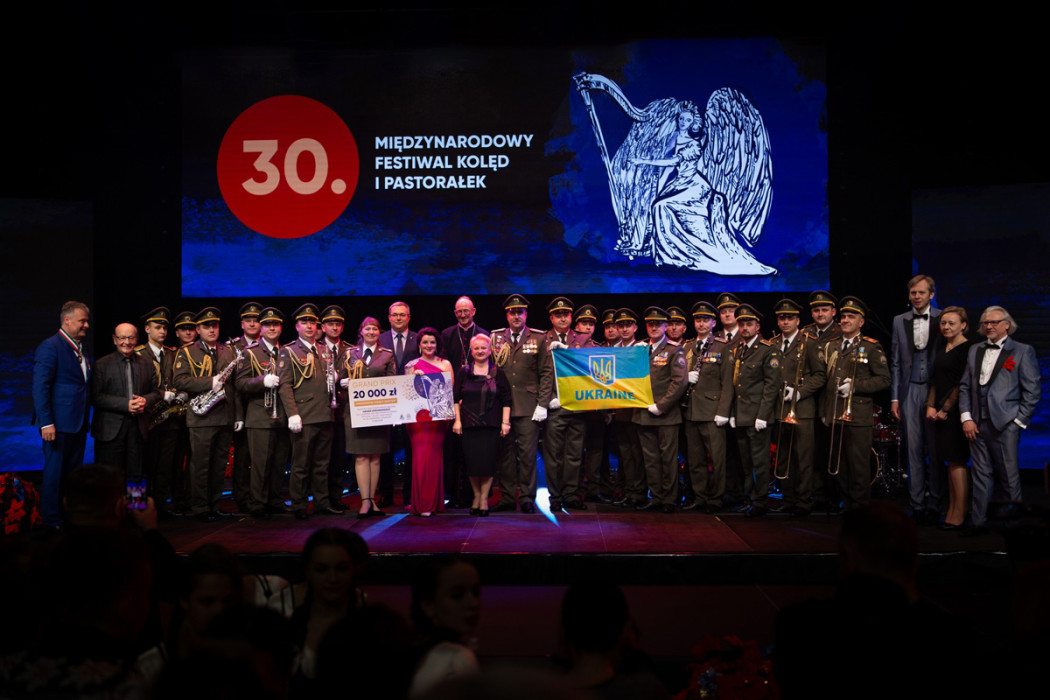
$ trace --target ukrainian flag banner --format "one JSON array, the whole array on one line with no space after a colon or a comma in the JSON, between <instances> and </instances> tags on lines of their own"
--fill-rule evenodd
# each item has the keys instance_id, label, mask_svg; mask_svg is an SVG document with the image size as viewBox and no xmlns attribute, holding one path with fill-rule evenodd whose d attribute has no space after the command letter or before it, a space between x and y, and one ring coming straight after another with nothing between
<instances>
[{"instance_id":1,"label":"ukrainian flag banner","mask_svg":"<svg viewBox=\"0 0 1050 700\"><path fill-rule=\"evenodd\" d=\"M569 410L589 410L632 407L646 407L654 403L649 375L649 363L647 346L604 348L600 347L555 349L553 353L557 394L561 406Z\"/></svg>"}]
</instances>

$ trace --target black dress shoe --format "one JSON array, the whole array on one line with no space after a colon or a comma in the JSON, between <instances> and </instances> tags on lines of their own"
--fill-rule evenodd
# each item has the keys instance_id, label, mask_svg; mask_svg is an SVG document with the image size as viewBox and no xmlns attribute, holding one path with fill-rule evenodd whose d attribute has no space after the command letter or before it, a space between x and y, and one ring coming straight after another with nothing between
<instances>
[{"instance_id":1,"label":"black dress shoe","mask_svg":"<svg viewBox=\"0 0 1050 700\"><path fill-rule=\"evenodd\" d=\"M530 501L526 501L522 503L520 507L523 514L533 514L536 512L536 508L534 504Z\"/></svg>"},{"instance_id":2,"label":"black dress shoe","mask_svg":"<svg viewBox=\"0 0 1050 700\"><path fill-rule=\"evenodd\" d=\"M501 503L496 505L493 509L496 512L512 512L516 510L516 507L513 503L509 504L505 503ZM524 505L523 508L524 511Z\"/></svg>"},{"instance_id":3,"label":"black dress shoe","mask_svg":"<svg viewBox=\"0 0 1050 700\"><path fill-rule=\"evenodd\" d=\"M672 504L661 504L660 509L661 513L668 514L672 514L676 511Z\"/></svg>"},{"instance_id":4,"label":"black dress shoe","mask_svg":"<svg viewBox=\"0 0 1050 700\"><path fill-rule=\"evenodd\" d=\"M745 514L750 511L753 506L749 503L744 503L742 504L737 504L730 508L730 512L737 513Z\"/></svg>"},{"instance_id":5,"label":"black dress shoe","mask_svg":"<svg viewBox=\"0 0 1050 700\"><path fill-rule=\"evenodd\" d=\"M767 514L768 510L766 507L754 505L743 514L747 518L756 518L764 516Z\"/></svg>"},{"instance_id":6,"label":"black dress shoe","mask_svg":"<svg viewBox=\"0 0 1050 700\"><path fill-rule=\"evenodd\" d=\"M644 511L653 510L657 508L658 504L653 500L647 500L649 501L642 502L638 505L634 506L636 511Z\"/></svg>"},{"instance_id":7,"label":"black dress shoe","mask_svg":"<svg viewBox=\"0 0 1050 700\"><path fill-rule=\"evenodd\" d=\"M550 501L549 508L551 512L563 511L563 503L560 501Z\"/></svg>"},{"instance_id":8,"label":"black dress shoe","mask_svg":"<svg viewBox=\"0 0 1050 700\"><path fill-rule=\"evenodd\" d=\"M477 516L480 515L481 511L479 508L471 507L470 507L469 511L469 515L473 516Z\"/></svg>"},{"instance_id":9,"label":"black dress shoe","mask_svg":"<svg viewBox=\"0 0 1050 700\"><path fill-rule=\"evenodd\" d=\"M603 504L608 505L613 503L614 499L598 493L597 497L597 502Z\"/></svg>"},{"instance_id":10,"label":"black dress shoe","mask_svg":"<svg viewBox=\"0 0 1050 700\"><path fill-rule=\"evenodd\" d=\"M722 510L719 506L712 504L708 504L703 507L703 512L706 514L713 515L718 513Z\"/></svg>"},{"instance_id":11,"label":"black dress shoe","mask_svg":"<svg viewBox=\"0 0 1050 700\"><path fill-rule=\"evenodd\" d=\"M293 511L287 506L282 504L278 506L270 505L266 506L266 511L272 515L289 514Z\"/></svg>"},{"instance_id":12,"label":"black dress shoe","mask_svg":"<svg viewBox=\"0 0 1050 700\"><path fill-rule=\"evenodd\" d=\"M239 516L241 514L230 512L225 512L220 510L216 510L211 513L217 518L234 518Z\"/></svg>"},{"instance_id":13,"label":"black dress shoe","mask_svg":"<svg viewBox=\"0 0 1050 700\"><path fill-rule=\"evenodd\" d=\"M348 510L348 506L340 500L330 500L330 509L332 509L340 512L344 512Z\"/></svg>"},{"instance_id":14,"label":"black dress shoe","mask_svg":"<svg viewBox=\"0 0 1050 700\"><path fill-rule=\"evenodd\" d=\"M958 531L963 529L963 524L951 524L946 522L939 525L939 529L947 531Z\"/></svg>"},{"instance_id":15,"label":"black dress shoe","mask_svg":"<svg viewBox=\"0 0 1050 700\"><path fill-rule=\"evenodd\" d=\"M810 516L810 511L800 506L796 506L790 510L790 517L795 518L804 518Z\"/></svg>"},{"instance_id":16,"label":"black dress shoe","mask_svg":"<svg viewBox=\"0 0 1050 700\"><path fill-rule=\"evenodd\" d=\"M251 517L258 520L269 520L272 516L264 509L256 509L251 511Z\"/></svg>"},{"instance_id":17,"label":"black dress shoe","mask_svg":"<svg viewBox=\"0 0 1050 700\"><path fill-rule=\"evenodd\" d=\"M342 515L345 509L340 509L330 506L320 509L315 509L315 514L326 515Z\"/></svg>"},{"instance_id":18,"label":"black dress shoe","mask_svg":"<svg viewBox=\"0 0 1050 700\"><path fill-rule=\"evenodd\" d=\"M293 514L296 520L304 521L307 520L309 516L305 510L295 510Z\"/></svg>"},{"instance_id":19,"label":"black dress shoe","mask_svg":"<svg viewBox=\"0 0 1050 700\"><path fill-rule=\"evenodd\" d=\"M193 515L193 517L199 521L209 523L216 521L216 516L211 512L204 512Z\"/></svg>"},{"instance_id":20,"label":"black dress shoe","mask_svg":"<svg viewBox=\"0 0 1050 700\"><path fill-rule=\"evenodd\" d=\"M702 507L697 501L691 501L686 503L681 507L682 511L692 511L698 509Z\"/></svg>"},{"instance_id":21,"label":"black dress shoe","mask_svg":"<svg viewBox=\"0 0 1050 700\"><path fill-rule=\"evenodd\" d=\"M485 508L487 509L479 509L477 514L481 517L488 517L490 513L489 509Z\"/></svg>"},{"instance_id":22,"label":"black dress shoe","mask_svg":"<svg viewBox=\"0 0 1050 700\"><path fill-rule=\"evenodd\" d=\"M588 510L588 506L580 499L576 499L574 500L566 501L564 505L565 509L576 510Z\"/></svg>"}]
</instances>

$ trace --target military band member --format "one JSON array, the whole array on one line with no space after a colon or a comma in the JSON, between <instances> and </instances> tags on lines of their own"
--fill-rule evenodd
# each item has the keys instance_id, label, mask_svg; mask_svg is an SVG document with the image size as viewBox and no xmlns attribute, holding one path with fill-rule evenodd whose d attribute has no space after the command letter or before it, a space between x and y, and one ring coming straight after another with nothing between
<instances>
[{"instance_id":1,"label":"military band member","mask_svg":"<svg viewBox=\"0 0 1050 700\"><path fill-rule=\"evenodd\" d=\"M301 521L307 519L307 486L313 493L315 514L342 514L330 505L328 487L328 469L331 452L333 410L331 405L339 384L330 378L335 358L330 357L324 344L317 336L319 312L315 305L307 303L299 307L294 314L298 338L280 348L278 365L279 377L278 394L288 418L288 427L291 433L291 470L289 489L294 516Z\"/></svg>"},{"instance_id":2,"label":"military band member","mask_svg":"<svg viewBox=\"0 0 1050 700\"><path fill-rule=\"evenodd\" d=\"M734 508L750 508L750 500L744 488L742 460L739 451L736 427L729 426L725 429L727 434L726 471L726 497L727 505ZM742 303L737 296L729 292L723 292L716 299L715 303L722 327L715 335L727 342L726 352L733 353L742 340L736 318L736 309Z\"/></svg>"},{"instance_id":3,"label":"military band member","mask_svg":"<svg viewBox=\"0 0 1050 700\"><path fill-rule=\"evenodd\" d=\"M239 513L249 514L252 509L250 490L251 476L250 472L251 464L245 429L245 401L238 401L239 413L235 418L233 440L234 447L232 477L232 493ZM239 312L242 335L229 341L230 346L243 352L248 346L259 341L262 330L259 321L259 315L263 307L259 302L249 301L242 305Z\"/></svg>"},{"instance_id":4,"label":"military band member","mask_svg":"<svg viewBox=\"0 0 1050 700\"><path fill-rule=\"evenodd\" d=\"M733 375L734 399L730 424L736 429L736 438L742 469L743 492L750 500L749 507L739 509L748 517L759 517L766 514L770 472L771 431L769 426L774 422L782 385L781 380L779 353L772 343L762 339L760 329L761 316L751 305L741 304L735 312L739 329L740 341L733 353L734 362Z\"/></svg>"},{"instance_id":5,"label":"military band member","mask_svg":"<svg viewBox=\"0 0 1050 700\"><path fill-rule=\"evenodd\" d=\"M808 515L812 507L812 495L814 480L814 420L816 416L816 395L824 385L826 377L818 340L799 330L802 307L791 299L781 299L774 308L780 333L770 340L780 353L780 366L783 391L778 407L776 471L783 493L782 510L798 518Z\"/></svg>"},{"instance_id":6,"label":"military band member","mask_svg":"<svg viewBox=\"0 0 1050 700\"><path fill-rule=\"evenodd\" d=\"M617 426L613 419L615 411L602 411L602 417L604 425L603 434L603 452L599 486L598 501L604 503L612 503L623 497L624 475L622 469L613 470L611 464L611 455L619 452L617 436ZM620 342L620 334L616 324L616 309L607 309L602 312L601 321L603 329L604 341L600 345L604 347L614 347Z\"/></svg>"},{"instance_id":7,"label":"military band member","mask_svg":"<svg viewBox=\"0 0 1050 700\"><path fill-rule=\"evenodd\" d=\"M187 409L168 419L178 427L178 435L174 458L174 474L172 484L171 514L178 516L184 515L189 509L189 462L190 442L186 419ZM194 312L182 311L175 315L171 326L174 331L176 341L173 345L176 352L183 346L197 341L198 335ZM186 396L186 392L176 392Z\"/></svg>"},{"instance_id":8,"label":"military band member","mask_svg":"<svg viewBox=\"0 0 1050 700\"><path fill-rule=\"evenodd\" d=\"M669 317L666 334L669 342L684 347L687 326L686 322L687 316L684 310L676 306L668 306L666 310ZM679 495L678 500L687 504L695 502L695 496L692 487L690 470L685 469L678 484ZM680 429L678 450L680 463L684 465L687 461L688 448L686 441L685 431Z\"/></svg>"},{"instance_id":9,"label":"military band member","mask_svg":"<svg viewBox=\"0 0 1050 700\"><path fill-rule=\"evenodd\" d=\"M177 352L173 374L176 391L186 391L191 401L206 394L213 402L213 406L201 416L191 409L185 414L190 440L190 463L189 467L190 503L192 514L198 519L209 523L222 514L218 506L232 439L234 418L237 414L238 404L232 369L223 381L220 376L235 359L235 352L228 346L218 342L221 312L215 307L207 307L194 317L200 340L184 346Z\"/></svg>"},{"instance_id":10,"label":"military band member","mask_svg":"<svg viewBox=\"0 0 1050 700\"><path fill-rule=\"evenodd\" d=\"M280 382L279 368L280 340L284 317L282 312L272 306L261 309L258 317L262 330L261 340L247 346L244 358L239 365L236 374L236 385L244 403L247 444L251 459L250 498L249 508L252 516L258 519L269 519L271 515L284 512L281 487L290 452L290 436L287 417L281 402L278 389Z\"/></svg>"},{"instance_id":11,"label":"military band member","mask_svg":"<svg viewBox=\"0 0 1050 700\"><path fill-rule=\"evenodd\" d=\"M176 474L175 460L180 429L185 429L185 408L188 397L184 392L178 395L174 391L172 374L176 352L174 348L165 346L171 314L169 308L161 306L145 314L142 319L147 342L135 348L135 352L153 363L158 382L158 390L162 392L162 401L157 403L152 411L150 427L146 441L145 466L147 481L147 493L153 497L159 515L164 516L171 513L172 488Z\"/></svg>"},{"instance_id":12,"label":"military band member","mask_svg":"<svg viewBox=\"0 0 1050 700\"><path fill-rule=\"evenodd\" d=\"M548 358L544 332L526 327L529 300L519 294L511 294L504 302L508 327L492 332L493 360L503 371L511 387L512 399L510 433L502 440L498 475L501 486L500 500L495 507L495 511L514 511L517 505L526 514L534 513L537 488L537 454L540 425L547 417L547 408L539 404L540 375L545 372Z\"/></svg>"},{"instance_id":13,"label":"military band member","mask_svg":"<svg viewBox=\"0 0 1050 700\"><path fill-rule=\"evenodd\" d=\"M686 359L681 347L669 341L666 334L668 319L668 313L660 307L650 306L644 312L648 340L650 379L654 402L645 409L636 409L632 421L637 427L650 499L636 507L637 511L657 508L665 513L673 513L677 501L679 428L682 418L679 403L687 385Z\"/></svg>"},{"instance_id":14,"label":"military band member","mask_svg":"<svg viewBox=\"0 0 1050 700\"><path fill-rule=\"evenodd\" d=\"M346 435L344 422L346 405L340 402L333 415L333 435L328 473L329 503L332 508L341 511L347 510L347 506L342 502L344 488L343 484L346 471ZM323 335L323 342L331 358L338 360L346 348L346 344L341 338L345 325L345 312L339 305L330 305L323 310L321 316L321 328Z\"/></svg>"},{"instance_id":15,"label":"military band member","mask_svg":"<svg viewBox=\"0 0 1050 700\"><path fill-rule=\"evenodd\" d=\"M688 396L685 402L683 430L686 434L687 450L687 463L695 499L683 509L698 508L711 515L721 510L726 481L726 433L733 397L732 374L733 366L732 355L723 339L714 337L717 310L709 302L699 301L691 308L697 337L686 342L683 348L686 358L688 388Z\"/></svg>"},{"instance_id":16,"label":"military band member","mask_svg":"<svg viewBox=\"0 0 1050 700\"><path fill-rule=\"evenodd\" d=\"M836 478L828 474L827 468L831 436L824 413L829 388L826 383L815 396L816 410L814 425L814 452L813 491L814 507L830 508L836 499L838 489ZM836 320L838 299L826 290L816 290L810 293L808 300L812 322L801 330L817 340L819 349L833 341L841 342L841 330Z\"/></svg>"},{"instance_id":17,"label":"military band member","mask_svg":"<svg viewBox=\"0 0 1050 700\"><path fill-rule=\"evenodd\" d=\"M616 309L606 309L602 314L601 318L604 338L604 342L600 343L603 347L612 347L617 345L620 340L620 335L616 323Z\"/></svg>"},{"instance_id":18,"label":"military band member","mask_svg":"<svg viewBox=\"0 0 1050 700\"><path fill-rule=\"evenodd\" d=\"M634 408L621 408L613 410L613 423L616 431L619 454L619 472L622 476L623 484L623 497L615 502L616 505L628 508L634 508L645 504L648 500L645 467L637 425L633 422ZM616 311L616 324L621 338L615 347L630 347L637 344L636 338L638 317L630 308L622 307Z\"/></svg>"},{"instance_id":19,"label":"military band member","mask_svg":"<svg viewBox=\"0 0 1050 700\"><path fill-rule=\"evenodd\" d=\"M825 415L832 428L834 438L831 447L831 471L838 470L838 482L845 500L845 507L851 508L869 501L871 473L870 459L873 421L872 396L890 387L891 376L883 349L877 340L860 335L868 309L861 300L853 296L847 296L841 300L839 311L842 340L824 344L828 386Z\"/></svg>"},{"instance_id":20,"label":"military band member","mask_svg":"<svg viewBox=\"0 0 1050 700\"><path fill-rule=\"evenodd\" d=\"M607 411L586 411L581 413L584 420L584 439L583 466L581 470L581 481L578 490L585 502L602 503L612 503L611 496L614 492L611 478L608 454L604 451L606 422L611 418ZM592 305L586 303L574 311L573 318L573 330L580 334L588 335L593 337L598 319L598 309Z\"/></svg>"},{"instance_id":21,"label":"military band member","mask_svg":"<svg viewBox=\"0 0 1050 700\"><path fill-rule=\"evenodd\" d=\"M583 414L561 408L554 383L553 357L546 362L546 370L541 378L540 405L547 405L549 409L543 440L543 458L551 512L564 508L582 510L588 509L579 491L582 466L585 420ZM552 326L545 336L547 352L559 348L576 348L593 346L593 342L589 335L578 334L571 329L573 302L566 297L561 296L555 298L547 307Z\"/></svg>"},{"instance_id":22,"label":"military band member","mask_svg":"<svg viewBox=\"0 0 1050 700\"><path fill-rule=\"evenodd\" d=\"M386 515L375 502L380 476L380 455L390 451L390 426L353 427L352 412L348 408L345 420L348 450L355 455L355 469L361 501L357 519ZM394 352L378 344L381 328L378 319L367 317L360 323L358 344L348 346L338 363L339 383L343 400L349 401L350 380L396 375L396 362Z\"/></svg>"},{"instance_id":23,"label":"military band member","mask_svg":"<svg viewBox=\"0 0 1050 700\"><path fill-rule=\"evenodd\" d=\"M670 305L667 309L669 320L667 326L667 336L668 340L678 345L683 345L685 341L684 337L687 330L687 317L685 311L679 307Z\"/></svg>"}]
</instances>

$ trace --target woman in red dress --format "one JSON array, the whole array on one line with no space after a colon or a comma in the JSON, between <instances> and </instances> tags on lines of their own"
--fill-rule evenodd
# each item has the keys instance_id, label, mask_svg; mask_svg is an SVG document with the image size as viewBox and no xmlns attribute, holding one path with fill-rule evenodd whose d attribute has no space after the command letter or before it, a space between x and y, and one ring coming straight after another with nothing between
<instances>
[{"instance_id":1,"label":"woman in red dress","mask_svg":"<svg viewBox=\"0 0 1050 700\"><path fill-rule=\"evenodd\" d=\"M443 485L443 443L448 420L435 420L428 410L423 410L417 416L417 422L406 425L412 448L412 481L410 513L426 517L444 510ZM421 357L411 361L405 366L405 374L416 374L416 389L422 396L445 389L450 397L452 390L451 375L453 368L449 361L438 356L440 348L440 335L436 329L428 327L420 330L417 336ZM444 372L450 373L443 383L439 377L426 377L426 375L439 375Z\"/></svg>"}]
</instances>

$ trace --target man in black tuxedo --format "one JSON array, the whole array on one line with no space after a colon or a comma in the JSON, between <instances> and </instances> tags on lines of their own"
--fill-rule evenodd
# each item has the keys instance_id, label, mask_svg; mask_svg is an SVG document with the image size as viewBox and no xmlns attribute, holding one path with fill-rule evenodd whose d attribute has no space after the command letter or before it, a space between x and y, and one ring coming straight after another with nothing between
<instances>
[{"instance_id":1,"label":"man in black tuxedo","mask_svg":"<svg viewBox=\"0 0 1050 700\"><path fill-rule=\"evenodd\" d=\"M394 354L397 374L403 374L406 363L420 356L416 332L409 330L411 315L409 306L401 301L395 301L388 309L389 330L381 334L378 342L380 346L391 350ZM389 504L393 502L395 475L395 453L404 449L404 467L402 475L402 486L403 504L407 507L411 501L411 472L412 458L411 445L404 425L392 426L391 435L391 450L380 455L380 477L378 485L381 504Z\"/></svg>"},{"instance_id":2,"label":"man in black tuxedo","mask_svg":"<svg viewBox=\"0 0 1050 700\"><path fill-rule=\"evenodd\" d=\"M128 479L142 477L145 442L149 427L150 408L162 398L153 362L134 352L138 338L137 328L131 323L121 323L116 328L112 337L116 351L100 359L96 364L92 382L92 402L96 408L92 423L92 434L95 439L96 462L122 470Z\"/></svg>"}]
</instances>

